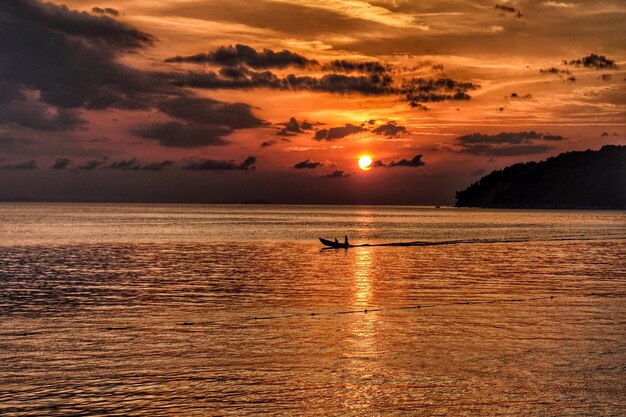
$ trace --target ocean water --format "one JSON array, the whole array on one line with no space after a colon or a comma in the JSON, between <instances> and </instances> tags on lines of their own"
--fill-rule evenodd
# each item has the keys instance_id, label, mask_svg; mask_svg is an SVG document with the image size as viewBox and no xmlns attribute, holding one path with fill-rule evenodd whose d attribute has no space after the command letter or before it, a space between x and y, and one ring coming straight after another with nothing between
<instances>
[{"instance_id":1,"label":"ocean water","mask_svg":"<svg viewBox=\"0 0 626 417\"><path fill-rule=\"evenodd\" d=\"M407 207L362 207L54 204L0 204L0 416L108 415L133 416L294 415L379 416L626 416L626 211L542 211L439 209ZM317 236L342 239L346 233L353 244L381 244L401 242L448 243L429 246L371 246L322 251Z\"/></svg>"}]
</instances>

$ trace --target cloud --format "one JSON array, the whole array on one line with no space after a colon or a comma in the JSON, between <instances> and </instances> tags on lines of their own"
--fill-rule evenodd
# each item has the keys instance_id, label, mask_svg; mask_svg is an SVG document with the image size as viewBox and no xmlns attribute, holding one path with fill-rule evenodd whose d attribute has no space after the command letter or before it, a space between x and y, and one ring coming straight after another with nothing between
<instances>
[{"instance_id":1,"label":"cloud","mask_svg":"<svg viewBox=\"0 0 626 417\"><path fill-rule=\"evenodd\" d=\"M543 3L543 6L547 7L560 8L570 8L575 7L575 5L571 3L552 1L548 1Z\"/></svg>"},{"instance_id":2,"label":"cloud","mask_svg":"<svg viewBox=\"0 0 626 417\"><path fill-rule=\"evenodd\" d=\"M555 75L570 75L571 73L569 70L565 69L561 69L554 67L548 67L550 68L540 69L539 72L544 75L550 75L548 74Z\"/></svg>"},{"instance_id":3,"label":"cloud","mask_svg":"<svg viewBox=\"0 0 626 417\"><path fill-rule=\"evenodd\" d=\"M286 50L275 52L269 49L265 49L261 52L257 52L254 48L246 45L238 44L234 46L223 46L213 51L206 54L198 54L190 56L178 56L166 59L166 62L203 63L207 63L222 66L235 67L243 65L255 69L264 69L275 68L282 69L291 66L302 68L309 66L318 65L317 61L308 59L302 55Z\"/></svg>"},{"instance_id":4,"label":"cloud","mask_svg":"<svg viewBox=\"0 0 626 417\"><path fill-rule=\"evenodd\" d=\"M270 147L277 143L277 141L271 140L269 141L265 141L261 143L260 147L263 148Z\"/></svg>"},{"instance_id":5,"label":"cloud","mask_svg":"<svg viewBox=\"0 0 626 417\"><path fill-rule=\"evenodd\" d=\"M208 146L222 146L230 143L224 138L235 130L227 127L199 124L200 123L185 123L184 122L160 122L145 124L136 127L130 132L143 138L156 140L163 146L167 147L188 148L192 148Z\"/></svg>"},{"instance_id":6,"label":"cloud","mask_svg":"<svg viewBox=\"0 0 626 417\"><path fill-rule=\"evenodd\" d=\"M410 104L411 108L423 111L428 111L429 109L428 107L420 103L419 103L412 101Z\"/></svg>"},{"instance_id":7,"label":"cloud","mask_svg":"<svg viewBox=\"0 0 626 417\"><path fill-rule=\"evenodd\" d=\"M457 147L456 151L476 155L503 156L525 155L541 153L551 148L546 142L564 141L563 136L545 134L532 131L524 131L522 132L504 132L494 135L477 133L456 137Z\"/></svg>"},{"instance_id":8,"label":"cloud","mask_svg":"<svg viewBox=\"0 0 626 417\"><path fill-rule=\"evenodd\" d=\"M237 169L246 170L251 169L255 169L256 159L257 158L253 156L249 156L239 165Z\"/></svg>"},{"instance_id":9,"label":"cloud","mask_svg":"<svg viewBox=\"0 0 626 417\"><path fill-rule=\"evenodd\" d=\"M420 108L419 104L426 102L457 101L465 101L471 98L468 92L476 89L481 86L468 82L461 82L448 78L429 79L423 78L413 78L403 82L401 89L399 90L405 97L412 107Z\"/></svg>"},{"instance_id":10,"label":"cloud","mask_svg":"<svg viewBox=\"0 0 626 417\"><path fill-rule=\"evenodd\" d=\"M402 159L398 161L393 161L389 163L389 164L385 166L389 168L398 167L417 167L425 165L425 163L422 159L423 155L421 154L416 154L414 157L409 160L407 159Z\"/></svg>"},{"instance_id":11,"label":"cloud","mask_svg":"<svg viewBox=\"0 0 626 417\"><path fill-rule=\"evenodd\" d=\"M323 165L323 163L321 162L315 162L308 159L305 159L307 160L295 164L292 168L299 169L314 169Z\"/></svg>"},{"instance_id":12,"label":"cloud","mask_svg":"<svg viewBox=\"0 0 626 417\"><path fill-rule=\"evenodd\" d=\"M336 72L346 73L357 72L368 74L382 74L389 71L390 67L375 61L367 62L359 62L344 60L334 60L324 67L324 69Z\"/></svg>"},{"instance_id":13,"label":"cloud","mask_svg":"<svg viewBox=\"0 0 626 417\"><path fill-rule=\"evenodd\" d=\"M414 78L395 80L388 68L379 63L369 62L333 61L322 70L334 69L340 72L363 72L365 75L351 75L334 72L318 76L289 74L285 76L280 76L270 71L235 70L235 75L212 71L200 72L191 71L176 74L176 85L209 89L246 89L263 88L293 91L309 91L342 94L383 95L400 95L414 108L427 109L418 103L463 100L470 100L469 91L477 89L479 85L468 82L462 82L447 78Z\"/></svg>"},{"instance_id":14,"label":"cloud","mask_svg":"<svg viewBox=\"0 0 626 417\"><path fill-rule=\"evenodd\" d=\"M610 59L603 55L593 53L589 55L582 58L563 62L568 65L573 65L577 67L582 66L588 68L594 68L598 70L603 69L603 70L610 69L619 69L614 60Z\"/></svg>"},{"instance_id":15,"label":"cloud","mask_svg":"<svg viewBox=\"0 0 626 417\"><path fill-rule=\"evenodd\" d=\"M69 166L73 164L73 161L67 158L60 158L55 161L55 162L51 167L51 169L58 170L64 170L68 168Z\"/></svg>"},{"instance_id":16,"label":"cloud","mask_svg":"<svg viewBox=\"0 0 626 417\"><path fill-rule=\"evenodd\" d=\"M322 174L322 178L346 178L350 176L352 174L348 173L347 173L341 170L336 170L329 174L323 175Z\"/></svg>"},{"instance_id":17,"label":"cloud","mask_svg":"<svg viewBox=\"0 0 626 417\"><path fill-rule=\"evenodd\" d=\"M165 161L149 163L143 166L142 167L143 170L154 171L161 171L166 170L173 166L173 161L169 160L163 160Z\"/></svg>"},{"instance_id":18,"label":"cloud","mask_svg":"<svg viewBox=\"0 0 626 417\"><path fill-rule=\"evenodd\" d=\"M392 85L392 79L390 75L381 75L377 74L356 76L339 74L326 74L321 77L288 75L284 77L280 77L269 71L257 72L251 71L236 79L224 77L214 71L201 72L190 72L177 74L177 85L210 89L244 89L263 88L294 91L310 91L336 93L341 94L356 93L366 95L374 95L397 94Z\"/></svg>"},{"instance_id":19,"label":"cloud","mask_svg":"<svg viewBox=\"0 0 626 417\"><path fill-rule=\"evenodd\" d=\"M96 14L106 14L117 17L121 14L115 9L111 8L107 8L93 7L92 12Z\"/></svg>"},{"instance_id":20,"label":"cloud","mask_svg":"<svg viewBox=\"0 0 626 417\"><path fill-rule=\"evenodd\" d=\"M192 96L181 96L160 101L157 105L158 109L165 114L183 121L158 122L143 124L132 128L130 132L144 138L157 140L162 146L168 147L189 148L209 146L221 146L230 143L224 138L236 130L262 126L264 122L252 114L250 106L244 103L227 103L212 99Z\"/></svg>"},{"instance_id":21,"label":"cloud","mask_svg":"<svg viewBox=\"0 0 626 417\"><path fill-rule=\"evenodd\" d=\"M15 164L10 164L2 166L0 169L7 170L32 170L37 169L37 163L35 160L31 160L26 162Z\"/></svg>"},{"instance_id":22,"label":"cloud","mask_svg":"<svg viewBox=\"0 0 626 417\"><path fill-rule=\"evenodd\" d=\"M261 120L252 114L251 108L248 104L242 103L229 103L223 102L209 98L203 98L191 96L183 96L162 101L157 104L157 108L164 113L175 118L181 119L185 121L205 125L212 125L223 126L235 129L258 127L264 123Z\"/></svg>"},{"instance_id":23,"label":"cloud","mask_svg":"<svg viewBox=\"0 0 626 417\"><path fill-rule=\"evenodd\" d=\"M576 77L572 75L570 71L566 69L561 69L554 67L549 67L551 68L540 69L539 72L543 75L557 75L565 81L574 82L576 81Z\"/></svg>"},{"instance_id":24,"label":"cloud","mask_svg":"<svg viewBox=\"0 0 626 417\"><path fill-rule=\"evenodd\" d=\"M497 4L494 8L500 11L509 13L514 14L516 18L521 18L523 15L520 10L514 7L506 5Z\"/></svg>"},{"instance_id":25,"label":"cloud","mask_svg":"<svg viewBox=\"0 0 626 417\"><path fill-rule=\"evenodd\" d=\"M378 127L372 130L372 132L378 135L389 137L396 137L403 133L407 132L406 127L398 125L395 121L390 121L385 124Z\"/></svg>"},{"instance_id":26,"label":"cloud","mask_svg":"<svg viewBox=\"0 0 626 417\"><path fill-rule=\"evenodd\" d=\"M182 169L187 170L214 171L243 170L251 170L255 169L256 159L254 156L250 156L241 163L237 164L231 160L219 160L205 159L193 161L182 167Z\"/></svg>"},{"instance_id":27,"label":"cloud","mask_svg":"<svg viewBox=\"0 0 626 417\"><path fill-rule=\"evenodd\" d=\"M512 99L523 100L528 100L532 99L532 94L530 94L520 95L514 92L510 95L511 100Z\"/></svg>"},{"instance_id":28,"label":"cloud","mask_svg":"<svg viewBox=\"0 0 626 417\"><path fill-rule=\"evenodd\" d=\"M11 104L0 106L0 123L11 123L34 129L52 131L65 131L80 128L86 123L76 109L101 109L114 108L135 110L155 108L186 123L155 124L137 128L141 136L156 139L167 146L191 147L225 143L224 136L238 129L259 126L263 122L252 114L250 106L242 103L227 103L210 99L196 97L173 83L177 79L168 73L139 70L123 64L119 59L122 55L135 52L154 42L152 36L108 17L112 12L106 9L97 16L70 10L63 6L31 0L0 2L0 38L4 40L0 44L0 79L4 92L0 94L0 102ZM23 90L37 91L37 99L27 100Z\"/></svg>"},{"instance_id":29,"label":"cloud","mask_svg":"<svg viewBox=\"0 0 626 417\"><path fill-rule=\"evenodd\" d=\"M312 123L305 121L301 123L298 122L295 117L291 117L288 122L284 123L284 127L277 132L277 135L282 136L293 136L297 134L302 133L305 131L312 130L314 126Z\"/></svg>"},{"instance_id":30,"label":"cloud","mask_svg":"<svg viewBox=\"0 0 626 417\"><path fill-rule=\"evenodd\" d=\"M104 160L90 160L77 167L80 170L93 170L103 165L106 161Z\"/></svg>"},{"instance_id":31,"label":"cloud","mask_svg":"<svg viewBox=\"0 0 626 417\"><path fill-rule=\"evenodd\" d=\"M141 168L141 164L139 162L136 158L133 158L129 160L124 160L113 162L108 168L116 170L138 170Z\"/></svg>"},{"instance_id":32,"label":"cloud","mask_svg":"<svg viewBox=\"0 0 626 417\"><path fill-rule=\"evenodd\" d=\"M44 131L69 131L81 128L87 125L87 121L81 117L80 113L72 109L55 108L37 101L22 99L24 100L0 101L0 124L13 124L32 129Z\"/></svg>"},{"instance_id":33,"label":"cloud","mask_svg":"<svg viewBox=\"0 0 626 417\"><path fill-rule=\"evenodd\" d=\"M325 140L327 141L331 141L343 138L350 135L366 131L363 127L348 123L344 126L340 127L335 127L327 129L322 129L317 131L313 139L319 141Z\"/></svg>"},{"instance_id":34,"label":"cloud","mask_svg":"<svg viewBox=\"0 0 626 417\"><path fill-rule=\"evenodd\" d=\"M0 14L2 21L0 28L0 61L2 65L0 79L20 87L38 91L39 101L55 107L101 109L113 107L125 109L150 108L152 101L147 98L151 94L171 92L173 88L162 81L162 75L135 69L120 63L118 59L121 55L138 50L153 42L152 36L106 16L96 16L69 10L63 6L31 0L0 1Z\"/></svg>"}]
</instances>

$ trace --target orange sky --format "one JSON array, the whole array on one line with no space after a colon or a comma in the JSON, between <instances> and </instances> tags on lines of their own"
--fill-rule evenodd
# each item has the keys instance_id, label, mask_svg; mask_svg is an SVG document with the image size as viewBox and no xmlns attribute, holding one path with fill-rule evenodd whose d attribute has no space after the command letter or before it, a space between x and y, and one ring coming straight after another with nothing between
<instances>
[{"instance_id":1,"label":"orange sky","mask_svg":"<svg viewBox=\"0 0 626 417\"><path fill-rule=\"evenodd\" d=\"M0 199L21 196L52 200L125 201L242 201L254 199L302 203L453 203L454 193L492 170L518 162L541 159L568 150L596 149L605 144L626 144L626 4L621 1L455 1L267 0L55 1L56 6L32 0L18 0L0 7L0 23L9 34L18 31L0 50L0 60L15 63L9 70L0 70L0 80L12 94L0 101ZM334 60L346 60L349 64L378 63L384 69L378 71L332 66ZM356 158L366 152L382 165L367 172L359 170ZM236 54L228 60L220 59L219 50ZM292 117L298 122L296 128L283 129ZM41 51L23 45L41 44ZM203 58L185 59L201 53ZM287 81L291 73L298 81Z\"/></svg>"}]
</instances>

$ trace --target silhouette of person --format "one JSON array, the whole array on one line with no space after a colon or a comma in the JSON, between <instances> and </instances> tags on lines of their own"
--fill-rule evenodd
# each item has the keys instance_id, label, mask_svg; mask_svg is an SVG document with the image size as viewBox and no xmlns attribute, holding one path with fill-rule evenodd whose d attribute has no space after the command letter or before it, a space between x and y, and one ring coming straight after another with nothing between
<instances>
[{"instance_id":1,"label":"silhouette of person","mask_svg":"<svg viewBox=\"0 0 626 417\"><path fill-rule=\"evenodd\" d=\"M348 237L347 235L344 235L344 246L348 247L349 246L349 242Z\"/></svg>"},{"instance_id":2,"label":"silhouette of person","mask_svg":"<svg viewBox=\"0 0 626 417\"><path fill-rule=\"evenodd\" d=\"M337 238L335 236L334 242L335 240L335 244L337 244L338 246L339 243Z\"/></svg>"}]
</instances>

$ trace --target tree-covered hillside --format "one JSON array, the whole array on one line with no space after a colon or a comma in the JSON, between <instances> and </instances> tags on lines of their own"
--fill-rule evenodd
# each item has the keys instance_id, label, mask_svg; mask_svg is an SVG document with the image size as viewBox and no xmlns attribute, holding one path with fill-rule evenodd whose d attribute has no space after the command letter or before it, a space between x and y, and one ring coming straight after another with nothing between
<instances>
[{"instance_id":1,"label":"tree-covered hillside","mask_svg":"<svg viewBox=\"0 0 626 417\"><path fill-rule=\"evenodd\" d=\"M626 146L607 145L596 151L567 152L540 162L533 162L516 164L500 170L493 171L465 189L456 193L456 206L461 207L528 208L602 208L621 209L626 208Z\"/></svg>"}]
</instances>

